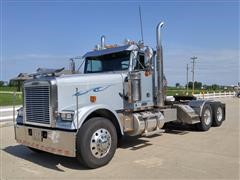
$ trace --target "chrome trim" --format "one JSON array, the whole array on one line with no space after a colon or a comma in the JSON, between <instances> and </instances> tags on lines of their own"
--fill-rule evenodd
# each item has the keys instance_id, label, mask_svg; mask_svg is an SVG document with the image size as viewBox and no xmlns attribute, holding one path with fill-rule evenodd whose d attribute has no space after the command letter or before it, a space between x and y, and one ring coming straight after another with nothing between
<instances>
[{"instance_id":1,"label":"chrome trim","mask_svg":"<svg viewBox=\"0 0 240 180\"><path fill-rule=\"evenodd\" d=\"M33 147L33 148L48 152L55 154L72 157L76 157L76 132L72 131L64 131L64 130L36 127L27 126L15 124L14 126L16 130L16 133L15 138L17 142L26 146ZM44 131L48 134L47 138L42 138L42 141L37 141L33 140L32 136L28 135L28 129L32 129L32 131L36 131L40 132Z\"/></svg>"},{"instance_id":2,"label":"chrome trim","mask_svg":"<svg viewBox=\"0 0 240 180\"><path fill-rule=\"evenodd\" d=\"M157 81L158 79L157 88L157 106L159 107L163 107L164 105L164 97L163 80L163 62L163 54L161 40L161 30L164 24L164 22L160 22L157 26L156 31L156 35L157 45L156 49L157 57L156 55L157 67Z\"/></svg>"},{"instance_id":3,"label":"chrome trim","mask_svg":"<svg viewBox=\"0 0 240 180\"><path fill-rule=\"evenodd\" d=\"M49 127L54 127L56 126L56 122L55 111L57 111L58 106L57 97L57 88L56 79L52 77L47 77L49 78L43 78L30 80L25 82L23 86L24 88L24 98L23 96L24 102L24 115L23 120L24 124L28 124L40 126ZM40 86L44 85L48 85L49 87L49 124L40 123L36 122L30 122L26 120L26 97L25 87L33 87Z\"/></svg>"},{"instance_id":4,"label":"chrome trim","mask_svg":"<svg viewBox=\"0 0 240 180\"><path fill-rule=\"evenodd\" d=\"M217 109L217 115L216 120L220 122L222 121L223 117L223 108L219 106Z\"/></svg>"},{"instance_id":5,"label":"chrome trim","mask_svg":"<svg viewBox=\"0 0 240 180\"><path fill-rule=\"evenodd\" d=\"M139 53L135 50L133 50L132 52L131 50L130 57L129 68L129 72L135 71L134 70L134 68L136 65L137 58L136 60L137 56L137 53Z\"/></svg>"},{"instance_id":6,"label":"chrome trim","mask_svg":"<svg viewBox=\"0 0 240 180\"><path fill-rule=\"evenodd\" d=\"M90 147L91 152L94 157L99 159L105 157L109 152L111 148L112 140L111 135L107 129L103 128L102 128L100 129L99 129L93 133L91 138Z\"/></svg>"},{"instance_id":7,"label":"chrome trim","mask_svg":"<svg viewBox=\"0 0 240 180\"><path fill-rule=\"evenodd\" d=\"M206 109L206 110L203 115L203 118L206 125L209 125L210 124L212 120L211 113L209 109Z\"/></svg>"},{"instance_id":8,"label":"chrome trim","mask_svg":"<svg viewBox=\"0 0 240 180\"><path fill-rule=\"evenodd\" d=\"M54 78L50 80L50 85L51 83L50 90L50 104L51 112L50 110L51 114L51 125L52 127L56 127L56 120L55 113L58 109L58 96L57 92L58 94L57 87L57 83L55 78Z\"/></svg>"},{"instance_id":9,"label":"chrome trim","mask_svg":"<svg viewBox=\"0 0 240 180\"><path fill-rule=\"evenodd\" d=\"M202 114L203 108L206 103L210 101L205 100L207 101L203 101L203 102L200 107L200 115L199 113L200 117Z\"/></svg>"},{"instance_id":10,"label":"chrome trim","mask_svg":"<svg viewBox=\"0 0 240 180\"><path fill-rule=\"evenodd\" d=\"M101 50L105 49L105 36L103 34L101 37Z\"/></svg>"}]
</instances>

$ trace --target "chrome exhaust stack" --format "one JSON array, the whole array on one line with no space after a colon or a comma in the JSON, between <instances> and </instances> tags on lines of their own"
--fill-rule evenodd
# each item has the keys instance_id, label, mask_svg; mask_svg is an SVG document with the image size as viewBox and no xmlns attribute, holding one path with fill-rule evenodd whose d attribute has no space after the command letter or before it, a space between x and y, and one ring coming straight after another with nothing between
<instances>
[{"instance_id":1,"label":"chrome exhaust stack","mask_svg":"<svg viewBox=\"0 0 240 180\"><path fill-rule=\"evenodd\" d=\"M100 48L103 49L105 49L105 36L103 34L101 37L101 44Z\"/></svg>"},{"instance_id":2,"label":"chrome exhaust stack","mask_svg":"<svg viewBox=\"0 0 240 180\"><path fill-rule=\"evenodd\" d=\"M163 55L162 51L161 36L161 28L163 27L164 23L165 22L160 22L157 26L156 31L156 35L157 45L156 49L157 57L156 55L157 65L157 101L156 105L159 107L163 107L164 105L164 91L163 80L164 76L163 69Z\"/></svg>"}]
</instances>

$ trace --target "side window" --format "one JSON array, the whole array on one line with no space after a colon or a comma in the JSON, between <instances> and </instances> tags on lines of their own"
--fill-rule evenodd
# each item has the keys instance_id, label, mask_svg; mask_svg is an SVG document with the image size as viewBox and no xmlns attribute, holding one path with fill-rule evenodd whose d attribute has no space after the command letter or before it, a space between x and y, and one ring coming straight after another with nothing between
<instances>
[{"instance_id":1,"label":"side window","mask_svg":"<svg viewBox=\"0 0 240 180\"><path fill-rule=\"evenodd\" d=\"M137 58L136 67L133 69L138 70L142 70L146 68L145 65L145 63L144 54L139 54Z\"/></svg>"},{"instance_id":2,"label":"side window","mask_svg":"<svg viewBox=\"0 0 240 180\"><path fill-rule=\"evenodd\" d=\"M87 68L87 72L91 72L89 73L94 72L98 72L102 71L102 62L99 60L88 60L87 63L88 61Z\"/></svg>"}]
</instances>

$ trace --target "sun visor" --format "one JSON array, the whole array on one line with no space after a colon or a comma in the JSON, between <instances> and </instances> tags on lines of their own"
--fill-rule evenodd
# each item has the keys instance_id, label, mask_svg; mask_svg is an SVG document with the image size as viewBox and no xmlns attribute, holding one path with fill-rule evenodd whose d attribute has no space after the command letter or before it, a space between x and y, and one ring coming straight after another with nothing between
<instances>
[{"instance_id":1,"label":"sun visor","mask_svg":"<svg viewBox=\"0 0 240 180\"><path fill-rule=\"evenodd\" d=\"M100 50L91 51L87 53L83 56L83 58L90 57L102 56L103 55L110 54L123 51L130 51L138 49L139 48L135 45L124 45L126 46L122 46L111 48Z\"/></svg>"}]
</instances>

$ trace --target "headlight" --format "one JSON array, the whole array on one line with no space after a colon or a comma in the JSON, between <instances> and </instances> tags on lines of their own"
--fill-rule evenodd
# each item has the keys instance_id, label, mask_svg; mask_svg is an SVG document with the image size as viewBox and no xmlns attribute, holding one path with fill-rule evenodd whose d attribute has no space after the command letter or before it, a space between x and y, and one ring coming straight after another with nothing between
<instances>
[{"instance_id":1,"label":"headlight","mask_svg":"<svg viewBox=\"0 0 240 180\"><path fill-rule=\"evenodd\" d=\"M59 113L60 115L61 120L66 121L73 121L74 115L74 111L64 111Z\"/></svg>"},{"instance_id":2,"label":"headlight","mask_svg":"<svg viewBox=\"0 0 240 180\"><path fill-rule=\"evenodd\" d=\"M17 110L18 114L19 117L23 117L23 107L22 107Z\"/></svg>"}]
</instances>

